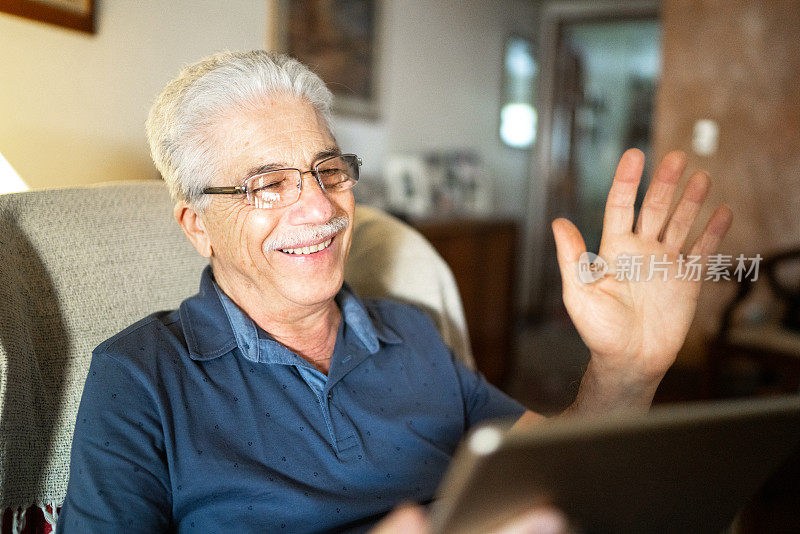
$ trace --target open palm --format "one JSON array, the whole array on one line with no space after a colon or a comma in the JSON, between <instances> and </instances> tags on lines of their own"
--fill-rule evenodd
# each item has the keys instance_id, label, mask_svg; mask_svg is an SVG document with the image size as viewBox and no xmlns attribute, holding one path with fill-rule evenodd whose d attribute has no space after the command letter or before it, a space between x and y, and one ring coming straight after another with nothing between
<instances>
[{"instance_id":1,"label":"open palm","mask_svg":"<svg viewBox=\"0 0 800 534\"><path fill-rule=\"evenodd\" d=\"M684 340L694 315L702 277L679 277L679 255L709 189L709 177L701 170L692 175L671 217L669 211L679 181L686 166L686 156L681 152L671 152L662 161L645 196L637 223L634 229L634 203L644 165L644 154L633 148L622 155L607 199L599 256L609 263L609 272L595 283L584 283L578 277L578 261L586 249L579 230L567 219L558 219L552 222L563 286L563 297L566 308L581 337L592 353L593 364L618 375L659 380L673 362ZM732 221L732 213L726 205L717 208L687 254L705 257L715 252Z\"/></svg>"}]
</instances>

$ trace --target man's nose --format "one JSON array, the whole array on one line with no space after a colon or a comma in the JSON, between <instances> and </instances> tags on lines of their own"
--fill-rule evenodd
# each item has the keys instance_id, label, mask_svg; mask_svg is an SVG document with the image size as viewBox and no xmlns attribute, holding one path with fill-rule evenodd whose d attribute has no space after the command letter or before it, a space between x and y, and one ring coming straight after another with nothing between
<instances>
[{"instance_id":1,"label":"man's nose","mask_svg":"<svg viewBox=\"0 0 800 534\"><path fill-rule=\"evenodd\" d=\"M295 206L294 214L296 218L293 222L296 224L322 224L328 222L333 216L335 212L334 207L327 194L322 188L313 171L307 171L302 174L303 183L299 198Z\"/></svg>"}]
</instances>

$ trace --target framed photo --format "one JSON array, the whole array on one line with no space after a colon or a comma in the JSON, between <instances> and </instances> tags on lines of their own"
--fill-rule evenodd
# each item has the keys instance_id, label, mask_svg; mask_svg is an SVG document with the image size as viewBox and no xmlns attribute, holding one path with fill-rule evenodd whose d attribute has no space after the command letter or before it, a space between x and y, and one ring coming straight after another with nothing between
<instances>
[{"instance_id":1,"label":"framed photo","mask_svg":"<svg viewBox=\"0 0 800 534\"><path fill-rule=\"evenodd\" d=\"M90 33L95 33L94 12L94 0L0 0L0 11L27 18Z\"/></svg>"},{"instance_id":2,"label":"framed photo","mask_svg":"<svg viewBox=\"0 0 800 534\"><path fill-rule=\"evenodd\" d=\"M378 38L377 31L380 6L380 0L274 0L274 48L292 56L308 66L322 78L334 95L333 111L338 114L373 119L378 118Z\"/></svg>"}]
</instances>

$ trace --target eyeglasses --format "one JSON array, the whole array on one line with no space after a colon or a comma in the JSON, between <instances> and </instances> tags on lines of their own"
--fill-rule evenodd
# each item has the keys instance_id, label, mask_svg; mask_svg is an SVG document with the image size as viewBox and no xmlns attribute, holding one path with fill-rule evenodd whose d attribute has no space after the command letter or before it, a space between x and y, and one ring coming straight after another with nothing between
<instances>
[{"instance_id":1,"label":"eyeglasses","mask_svg":"<svg viewBox=\"0 0 800 534\"><path fill-rule=\"evenodd\" d=\"M319 162L309 171L304 171L294 168L278 169L255 175L247 179L242 186L216 187L208 187L203 190L203 194L244 194L246 203L259 208L268 209L284 207L293 204L299 199L302 188L304 174L312 173L323 192L339 192L351 189L359 179L359 170L362 160L354 154L345 154L327 158Z\"/></svg>"}]
</instances>

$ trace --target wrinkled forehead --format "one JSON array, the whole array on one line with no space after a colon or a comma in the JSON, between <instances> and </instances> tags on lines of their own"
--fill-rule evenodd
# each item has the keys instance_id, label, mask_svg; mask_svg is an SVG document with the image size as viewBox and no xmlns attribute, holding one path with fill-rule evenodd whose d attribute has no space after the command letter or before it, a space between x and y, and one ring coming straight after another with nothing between
<instances>
[{"instance_id":1,"label":"wrinkled forehead","mask_svg":"<svg viewBox=\"0 0 800 534\"><path fill-rule=\"evenodd\" d=\"M215 121L209 133L212 149L223 175L222 182L238 183L246 177L251 169L269 165L307 169L313 165L318 154L339 148L324 119L307 101L294 97L278 97L246 106L238 106L228 110Z\"/></svg>"}]
</instances>

